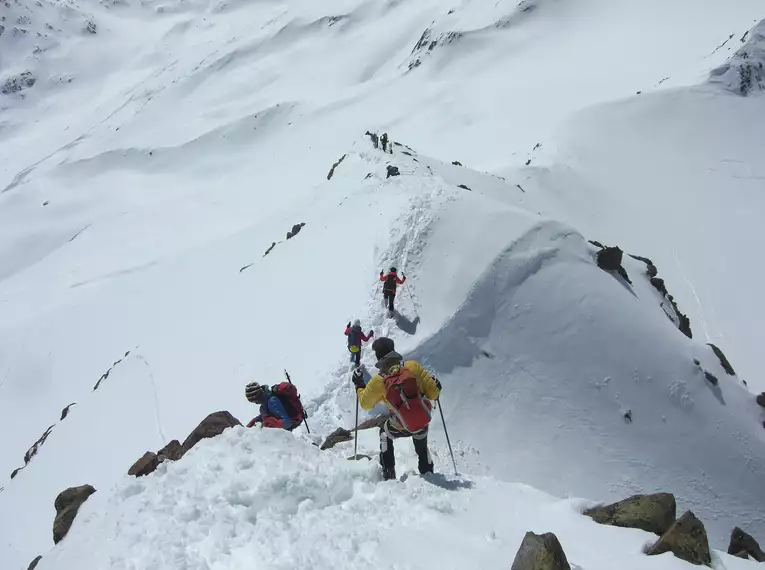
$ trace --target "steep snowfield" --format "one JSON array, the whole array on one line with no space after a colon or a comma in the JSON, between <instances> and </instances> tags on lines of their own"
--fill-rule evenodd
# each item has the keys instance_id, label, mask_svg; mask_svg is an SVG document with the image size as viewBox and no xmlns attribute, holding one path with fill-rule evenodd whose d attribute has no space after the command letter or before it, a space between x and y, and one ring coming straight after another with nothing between
<instances>
[{"instance_id":1,"label":"steep snowfield","mask_svg":"<svg viewBox=\"0 0 765 570\"><path fill-rule=\"evenodd\" d=\"M641 549L655 537L642 531L603 527L578 514L589 503L575 499L561 500L521 484L504 483L488 478L469 478L438 475L422 478L408 471L403 481L380 483L376 466L368 461L346 461L340 452L323 452L283 432L234 428L213 441L203 442L179 463L162 466L152 477L121 481L111 496L95 494L82 508L64 548L55 548L37 567L42 570L149 568L226 568L230 569L306 567L347 569L389 567L402 568L508 568L526 531L556 532L573 568L678 569L688 566L669 554L646 558ZM734 570L750 567L750 563L716 551L714 564ZM407 445L399 446L409 469L417 463Z\"/></svg>"},{"instance_id":2,"label":"steep snowfield","mask_svg":"<svg viewBox=\"0 0 765 570\"><path fill-rule=\"evenodd\" d=\"M253 413L240 393L246 380L279 381L286 366L306 397L316 437L352 421L355 400L347 382L342 326L353 316L396 338L403 351L427 361L447 384L444 403L464 472L531 484L549 492L605 500L636 490L669 490L706 520L716 546L735 523L762 535L763 415L737 377L726 377L704 340L719 343L749 385L762 386L757 358L761 337L751 323L765 316L758 289L759 219L762 208L762 97L735 94L735 74L742 52L706 86L693 88L744 44L739 40L763 13L758 0L700 6L691 0L490 2L474 0L450 7L438 2L90 2L13 4L7 15L29 31L0 34L0 82L29 69L36 85L0 98L0 416L6 434L0 446L0 557L9 568L20 568L49 547L54 497L67 486L91 482L99 491L92 504L120 503L124 472L141 453L187 434L208 412L227 408L244 421ZM634 289L596 268L590 238L654 259L681 308L689 313L697 341L688 341L671 324L637 262L626 262ZM411 278L398 300L402 317L383 320L376 273L394 263ZM365 129L385 130L424 155L397 146L392 157L373 150ZM522 501L518 488L476 477L475 493ZM24 469L8 480L32 444L53 424L53 430ZM721 379L717 388L705 381L693 358ZM349 467L352 478L369 483L372 469ZM492 170L505 178L443 163L458 160L478 170ZM387 162L400 167L402 176L385 180ZM284 234L300 221L307 225L288 242ZM49 38L30 40L55 19ZM346 154L330 181L329 166ZM55 556L74 556L64 543Z\"/></svg>"}]
</instances>

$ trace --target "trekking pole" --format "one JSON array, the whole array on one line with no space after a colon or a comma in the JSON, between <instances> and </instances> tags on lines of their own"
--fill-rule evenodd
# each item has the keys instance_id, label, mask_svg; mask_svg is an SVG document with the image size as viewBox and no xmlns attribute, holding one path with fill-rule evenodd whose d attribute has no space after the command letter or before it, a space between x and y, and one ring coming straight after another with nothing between
<instances>
[{"instance_id":1,"label":"trekking pole","mask_svg":"<svg viewBox=\"0 0 765 570\"><path fill-rule=\"evenodd\" d=\"M307 414L303 405L302 406L302 401L299 395L298 394L298 399L300 402L302 409L303 407L302 414L303 418L303 422L305 426L308 433L311 434L310 429L307 423ZM290 384L294 386L288 373L285 368L284 372L286 377L286 378Z\"/></svg>"},{"instance_id":2,"label":"trekking pole","mask_svg":"<svg viewBox=\"0 0 765 570\"><path fill-rule=\"evenodd\" d=\"M419 314L417 310L416 304L411 293L407 282L404 283L404 284L413 306L415 313L418 318L420 318Z\"/></svg>"},{"instance_id":3,"label":"trekking pole","mask_svg":"<svg viewBox=\"0 0 765 570\"><path fill-rule=\"evenodd\" d=\"M449 450L454 467L455 475L459 475L457 470L456 463L453 452L448 433L447 427L445 422L444 415L440 402L440 398L436 400L442 420Z\"/></svg>"}]
</instances>

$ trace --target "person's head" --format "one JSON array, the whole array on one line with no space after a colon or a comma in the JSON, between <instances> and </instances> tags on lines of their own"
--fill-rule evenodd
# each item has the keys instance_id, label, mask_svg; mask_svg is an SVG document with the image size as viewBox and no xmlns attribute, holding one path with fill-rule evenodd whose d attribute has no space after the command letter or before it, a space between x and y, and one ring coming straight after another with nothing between
<instances>
[{"instance_id":1,"label":"person's head","mask_svg":"<svg viewBox=\"0 0 765 570\"><path fill-rule=\"evenodd\" d=\"M361 324L359 319L355 319L353 322L353 327L361 327Z\"/></svg>"},{"instance_id":2,"label":"person's head","mask_svg":"<svg viewBox=\"0 0 765 570\"><path fill-rule=\"evenodd\" d=\"M257 382L254 382L247 385L245 389L245 395L248 401L259 404L263 404L266 399L266 389Z\"/></svg>"},{"instance_id":3,"label":"person's head","mask_svg":"<svg viewBox=\"0 0 765 570\"><path fill-rule=\"evenodd\" d=\"M390 267L390 273L395 273L393 274L397 273L397 270L395 266L391 266L393 267Z\"/></svg>"},{"instance_id":4,"label":"person's head","mask_svg":"<svg viewBox=\"0 0 765 570\"><path fill-rule=\"evenodd\" d=\"M401 362L402 356L395 352L394 340L386 337L380 337L374 341L372 347L377 359L376 366L383 372L387 372L390 367Z\"/></svg>"}]
</instances>

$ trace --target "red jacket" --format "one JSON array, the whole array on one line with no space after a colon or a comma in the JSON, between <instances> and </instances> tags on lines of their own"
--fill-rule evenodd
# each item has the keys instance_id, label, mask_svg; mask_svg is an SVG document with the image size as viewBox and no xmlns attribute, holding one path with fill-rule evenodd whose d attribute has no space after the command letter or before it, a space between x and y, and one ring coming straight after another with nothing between
<instances>
[{"instance_id":1,"label":"red jacket","mask_svg":"<svg viewBox=\"0 0 765 570\"><path fill-rule=\"evenodd\" d=\"M382 282L386 282L389 277L394 277L396 282L400 285L405 283L404 282L406 281L406 277L404 275L404 279L400 279L396 273L389 272L388 274L382 275L380 277L380 281ZM392 289L395 291L395 288Z\"/></svg>"},{"instance_id":2,"label":"red jacket","mask_svg":"<svg viewBox=\"0 0 765 570\"><path fill-rule=\"evenodd\" d=\"M367 342L371 339L373 335L371 334L367 336L361 330L360 336L360 340L363 342ZM352 329L352 327L347 327L344 334L347 336L349 335Z\"/></svg>"}]
</instances>

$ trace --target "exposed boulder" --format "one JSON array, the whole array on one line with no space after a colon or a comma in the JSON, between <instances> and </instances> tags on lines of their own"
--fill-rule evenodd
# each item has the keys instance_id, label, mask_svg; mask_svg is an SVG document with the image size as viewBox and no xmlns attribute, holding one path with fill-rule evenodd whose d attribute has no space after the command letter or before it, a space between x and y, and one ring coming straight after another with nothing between
<instances>
[{"instance_id":1,"label":"exposed boulder","mask_svg":"<svg viewBox=\"0 0 765 570\"><path fill-rule=\"evenodd\" d=\"M703 524L690 510L682 515L658 541L647 550L646 555L659 555L670 551L677 557L688 562L699 565L711 565L711 558L706 531Z\"/></svg>"},{"instance_id":2,"label":"exposed boulder","mask_svg":"<svg viewBox=\"0 0 765 570\"><path fill-rule=\"evenodd\" d=\"M183 452L181 444L178 440L173 440L167 444L167 445L157 452L157 457L160 462L167 460L177 461L183 456Z\"/></svg>"},{"instance_id":3,"label":"exposed boulder","mask_svg":"<svg viewBox=\"0 0 765 570\"><path fill-rule=\"evenodd\" d=\"M70 408L75 405L76 405L76 402L74 402L65 407L62 411L61 415L60 420L64 420L67 416Z\"/></svg>"},{"instance_id":4,"label":"exposed boulder","mask_svg":"<svg viewBox=\"0 0 765 570\"><path fill-rule=\"evenodd\" d=\"M765 392L762 393L756 397L756 403L762 407L765 407Z\"/></svg>"},{"instance_id":5,"label":"exposed boulder","mask_svg":"<svg viewBox=\"0 0 765 570\"><path fill-rule=\"evenodd\" d=\"M36 79L30 71L25 71L18 75L11 76L6 79L0 90L1 94L10 94L20 92L31 87L36 83Z\"/></svg>"},{"instance_id":6,"label":"exposed boulder","mask_svg":"<svg viewBox=\"0 0 765 570\"><path fill-rule=\"evenodd\" d=\"M570 566L560 543L555 534L549 533L538 535L532 532L527 532L513 561L512 570L570 570Z\"/></svg>"},{"instance_id":7,"label":"exposed boulder","mask_svg":"<svg viewBox=\"0 0 765 570\"><path fill-rule=\"evenodd\" d=\"M200 441L206 438L211 438L221 434L226 428L242 425L240 421L227 411L220 411L208 415L191 433L182 444L182 453L184 455Z\"/></svg>"},{"instance_id":8,"label":"exposed boulder","mask_svg":"<svg viewBox=\"0 0 765 570\"><path fill-rule=\"evenodd\" d=\"M154 472L159 464L158 456L154 452L147 451L144 455L133 464L128 471L128 475L138 477L144 476Z\"/></svg>"},{"instance_id":9,"label":"exposed boulder","mask_svg":"<svg viewBox=\"0 0 765 570\"><path fill-rule=\"evenodd\" d=\"M466 190L471 191L471 188L470 188L464 184L459 184L458 187Z\"/></svg>"},{"instance_id":10,"label":"exposed boulder","mask_svg":"<svg viewBox=\"0 0 765 570\"><path fill-rule=\"evenodd\" d=\"M304 221L303 223L296 224L292 227L291 231L287 233L286 238L286 239L290 239L299 233L301 229L305 226L305 225Z\"/></svg>"},{"instance_id":11,"label":"exposed boulder","mask_svg":"<svg viewBox=\"0 0 765 570\"><path fill-rule=\"evenodd\" d=\"M735 527L732 532L727 553L740 556L743 551L744 555L743 558L750 556L755 560L759 562L765 562L765 554L761 549L757 541L750 535L738 527Z\"/></svg>"},{"instance_id":12,"label":"exposed boulder","mask_svg":"<svg viewBox=\"0 0 765 570\"><path fill-rule=\"evenodd\" d=\"M35 559L32 560L27 569L28 570L33 570L35 569L42 558L42 555L38 555Z\"/></svg>"},{"instance_id":13,"label":"exposed boulder","mask_svg":"<svg viewBox=\"0 0 765 570\"><path fill-rule=\"evenodd\" d=\"M90 485L83 485L81 486L68 488L59 494L55 500L54 505L57 513L53 525L53 537L54 543L60 542L67 534L81 506L92 494L96 492L96 489Z\"/></svg>"},{"instance_id":14,"label":"exposed boulder","mask_svg":"<svg viewBox=\"0 0 765 570\"><path fill-rule=\"evenodd\" d=\"M619 502L609 505L594 507L583 512L597 523L620 527L635 528L660 535L666 532L674 523L676 516L676 503L674 495L669 493L658 493L647 495L636 495Z\"/></svg>"},{"instance_id":15,"label":"exposed boulder","mask_svg":"<svg viewBox=\"0 0 765 570\"><path fill-rule=\"evenodd\" d=\"M606 247L597 253L597 263L600 268L609 271L614 271L621 267L623 256L622 250L618 247Z\"/></svg>"},{"instance_id":16,"label":"exposed boulder","mask_svg":"<svg viewBox=\"0 0 765 570\"><path fill-rule=\"evenodd\" d=\"M399 176L400 174L399 168L395 166L389 165L386 167L387 171L386 179L391 177L394 176Z\"/></svg>"},{"instance_id":17,"label":"exposed boulder","mask_svg":"<svg viewBox=\"0 0 765 570\"><path fill-rule=\"evenodd\" d=\"M622 265L623 253L619 247L613 246L615 247L606 247L602 249L596 254L597 264L600 268L606 271L615 271L627 281L625 282L632 283L626 271Z\"/></svg>"},{"instance_id":18,"label":"exposed boulder","mask_svg":"<svg viewBox=\"0 0 765 570\"><path fill-rule=\"evenodd\" d=\"M342 162L342 161L346 158L347 154L345 154L340 157L340 159L333 164L327 176L327 180L331 180L334 174L335 170Z\"/></svg>"},{"instance_id":19,"label":"exposed boulder","mask_svg":"<svg viewBox=\"0 0 765 570\"><path fill-rule=\"evenodd\" d=\"M324 450L330 449L339 443L345 442L353 440L353 434L349 431L341 427L336 429L333 433L329 435L319 449Z\"/></svg>"},{"instance_id":20,"label":"exposed boulder","mask_svg":"<svg viewBox=\"0 0 765 570\"><path fill-rule=\"evenodd\" d=\"M707 343L711 348L720 361L721 365L728 375L735 376L735 371L725 355L719 347L712 343Z\"/></svg>"},{"instance_id":21,"label":"exposed boulder","mask_svg":"<svg viewBox=\"0 0 765 570\"><path fill-rule=\"evenodd\" d=\"M452 165L457 166L464 166L458 161L454 161L453 160Z\"/></svg>"}]
</instances>

